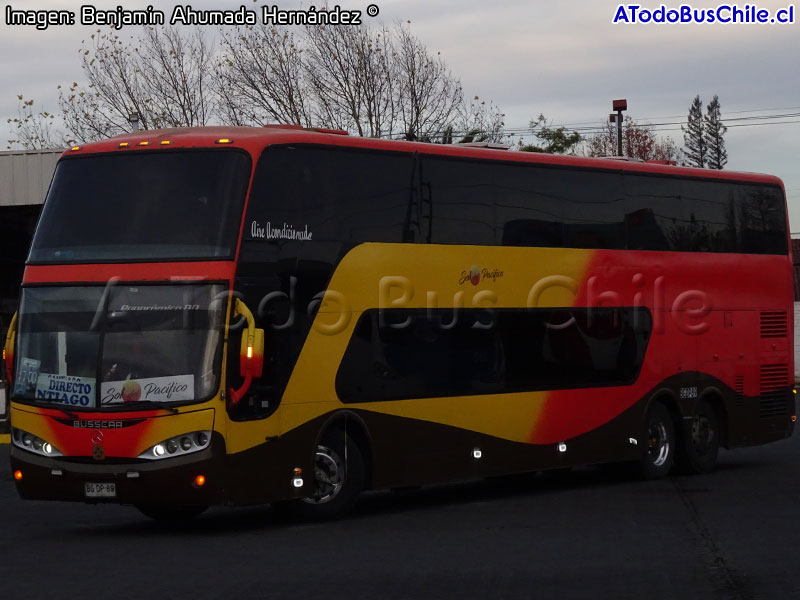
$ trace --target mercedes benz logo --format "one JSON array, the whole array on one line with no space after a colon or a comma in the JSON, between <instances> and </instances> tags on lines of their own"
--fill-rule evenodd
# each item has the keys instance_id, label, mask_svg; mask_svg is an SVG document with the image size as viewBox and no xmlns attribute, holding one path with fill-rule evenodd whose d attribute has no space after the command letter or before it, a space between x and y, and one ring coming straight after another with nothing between
<instances>
[{"instance_id":1,"label":"mercedes benz logo","mask_svg":"<svg viewBox=\"0 0 800 600\"><path fill-rule=\"evenodd\" d=\"M100 430L95 430L94 434L92 435L91 440L93 444L98 445L102 444L104 437L103 432Z\"/></svg>"}]
</instances>

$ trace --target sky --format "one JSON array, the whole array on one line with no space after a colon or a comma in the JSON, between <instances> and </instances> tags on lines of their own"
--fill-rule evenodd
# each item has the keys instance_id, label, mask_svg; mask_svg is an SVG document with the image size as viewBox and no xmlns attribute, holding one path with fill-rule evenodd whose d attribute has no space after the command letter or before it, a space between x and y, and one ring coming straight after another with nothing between
<instances>
[{"instance_id":1,"label":"sky","mask_svg":"<svg viewBox=\"0 0 800 600\"><path fill-rule=\"evenodd\" d=\"M412 30L432 52L440 52L454 74L460 78L466 93L494 102L504 112L507 128L522 129L541 112L555 125L599 125L607 121L613 98L627 98L629 116L641 122L661 123L685 120L691 100L698 94L706 105L715 94L719 95L724 120L800 112L800 3L794 8L794 24L634 24L612 23L620 2L601 0L374 0L382 22L411 21ZM79 50L82 42L96 27L73 25L45 29L6 25L6 6L19 10L77 10L82 3L71 0L18 0L2 4L0 27L0 127L17 113L17 94L36 100L36 107L57 110L57 85L81 81ZM791 231L800 233L800 117L761 121L795 121L791 123L730 127L725 137L729 158L727 169L774 174L783 179L788 193ZM96 8L142 9L149 4L169 14L178 1L95 0ZM195 0L189 4L196 9L257 8L251 0ZM641 0L642 9L678 8L682 1ZM664 125L659 135L670 136L682 147L684 139L678 125ZM789 1L759 0L758 8L774 12L789 5ZM342 8L365 11L371 0L338 0ZM716 8L721 0L692 0L692 8ZM281 8L299 8L300 2L275 2ZM123 28L122 35L137 35L137 28ZM729 125L749 122L728 120Z\"/></svg>"}]
</instances>

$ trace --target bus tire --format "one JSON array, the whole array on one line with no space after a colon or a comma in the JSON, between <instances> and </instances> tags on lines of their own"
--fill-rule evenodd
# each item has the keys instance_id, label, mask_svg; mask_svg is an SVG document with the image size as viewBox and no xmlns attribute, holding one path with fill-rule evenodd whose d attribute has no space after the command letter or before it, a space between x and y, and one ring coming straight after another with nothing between
<instances>
[{"instance_id":1,"label":"bus tire","mask_svg":"<svg viewBox=\"0 0 800 600\"><path fill-rule=\"evenodd\" d=\"M208 506L180 506L158 505L151 505L137 504L135 506L141 513L150 518L158 521L175 523L188 521L194 519L207 510Z\"/></svg>"},{"instance_id":2,"label":"bus tire","mask_svg":"<svg viewBox=\"0 0 800 600\"><path fill-rule=\"evenodd\" d=\"M641 476L646 479L656 479L664 477L670 472L675 460L676 444L675 426L671 414L665 405L657 401L652 403L648 409L645 419L644 434L645 446L643 455L640 460L638 470Z\"/></svg>"},{"instance_id":3,"label":"bus tire","mask_svg":"<svg viewBox=\"0 0 800 600\"><path fill-rule=\"evenodd\" d=\"M309 520L318 520L334 518L343 515L352 508L365 484L365 467L362 452L354 440L341 429L335 428L324 434L315 451L314 486L313 494L309 497L278 503L274 507L280 512L285 513L292 517Z\"/></svg>"},{"instance_id":4,"label":"bus tire","mask_svg":"<svg viewBox=\"0 0 800 600\"><path fill-rule=\"evenodd\" d=\"M712 405L705 400L700 400L696 405L689 429L684 432L682 442L679 446L678 461L683 472L695 474L711 472L716 464L720 443L720 422L716 411Z\"/></svg>"}]
</instances>

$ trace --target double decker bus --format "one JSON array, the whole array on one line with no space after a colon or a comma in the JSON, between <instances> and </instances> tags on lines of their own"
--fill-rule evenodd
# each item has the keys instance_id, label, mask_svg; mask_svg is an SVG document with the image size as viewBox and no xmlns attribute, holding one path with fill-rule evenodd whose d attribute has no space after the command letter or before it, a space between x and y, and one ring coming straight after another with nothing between
<instances>
[{"instance_id":1,"label":"double decker bus","mask_svg":"<svg viewBox=\"0 0 800 600\"><path fill-rule=\"evenodd\" d=\"M355 138L334 131L272 125L264 128L195 128L137 132L67 150L58 164L29 253L17 316L5 345L12 427L11 468L23 498L132 504L153 517L192 516L210 505L272 502L303 515L325 517L345 511L362 491L607 462L632 461L646 478L664 477L676 464L694 473L712 470L719 450L781 440L794 430L792 274L783 186L776 177L627 161L543 155L493 149Z\"/></svg>"}]
</instances>

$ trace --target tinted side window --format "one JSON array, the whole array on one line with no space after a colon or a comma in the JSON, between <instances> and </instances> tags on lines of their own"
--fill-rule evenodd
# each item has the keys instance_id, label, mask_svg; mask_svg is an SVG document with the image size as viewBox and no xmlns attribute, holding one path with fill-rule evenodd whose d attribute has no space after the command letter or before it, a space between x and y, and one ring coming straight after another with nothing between
<instances>
[{"instance_id":1,"label":"tinted side window","mask_svg":"<svg viewBox=\"0 0 800 600\"><path fill-rule=\"evenodd\" d=\"M636 250L666 250L686 252L749 253L756 254L785 254L787 250L787 232L783 196L778 188L769 186L640 175L625 175L627 249Z\"/></svg>"},{"instance_id":2,"label":"tinted side window","mask_svg":"<svg viewBox=\"0 0 800 600\"><path fill-rule=\"evenodd\" d=\"M632 250L660 250L665 251L681 249L681 232L686 225L681 194L680 180L676 179L629 175L624 175L625 201L625 228L626 248Z\"/></svg>"},{"instance_id":3,"label":"tinted side window","mask_svg":"<svg viewBox=\"0 0 800 600\"><path fill-rule=\"evenodd\" d=\"M423 239L436 244L492 245L497 243L495 232L495 188L493 182L496 165L489 162L470 161L425 157L422 162L421 183L421 206ZM429 240L425 231L426 223L430 230Z\"/></svg>"},{"instance_id":4,"label":"tinted side window","mask_svg":"<svg viewBox=\"0 0 800 600\"><path fill-rule=\"evenodd\" d=\"M784 201L780 189L753 185L739 186L738 192L737 213L740 241L743 252L763 254L787 254L787 228Z\"/></svg>"},{"instance_id":5,"label":"tinted side window","mask_svg":"<svg viewBox=\"0 0 800 600\"><path fill-rule=\"evenodd\" d=\"M369 310L362 314L341 363L336 380L337 393L343 402L362 402L401 399L507 393L554 389L622 385L634 382L643 362L652 325L649 310L642 308L580 308L566 307L544 309L454 310Z\"/></svg>"},{"instance_id":6,"label":"tinted side window","mask_svg":"<svg viewBox=\"0 0 800 600\"><path fill-rule=\"evenodd\" d=\"M300 240L306 242L402 242L408 206L412 190L412 160L408 155L303 147L268 148L259 160L248 210L245 239L259 239L252 227L253 221L266 230L264 240Z\"/></svg>"},{"instance_id":7,"label":"tinted side window","mask_svg":"<svg viewBox=\"0 0 800 600\"><path fill-rule=\"evenodd\" d=\"M494 170L495 198L497 210L497 219L502 245L508 246L561 247L565 245L564 232L564 213L565 207L563 177L566 171L536 168L526 165L498 165Z\"/></svg>"},{"instance_id":8,"label":"tinted side window","mask_svg":"<svg viewBox=\"0 0 800 600\"><path fill-rule=\"evenodd\" d=\"M563 171L559 175L562 179L562 194L564 205L565 246L575 248L624 249L624 227L625 217L622 175L612 172Z\"/></svg>"},{"instance_id":9,"label":"tinted side window","mask_svg":"<svg viewBox=\"0 0 800 600\"><path fill-rule=\"evenodd\" d=\"M727 183L691 180L680 180L683 209L683 219L675 249L680 251L701 252L720 252L727 253L739 251L735 206L738 187Z\"/></svg>"}]
</instances>

